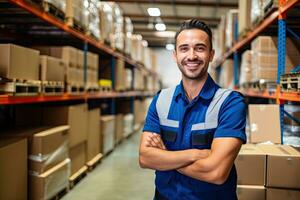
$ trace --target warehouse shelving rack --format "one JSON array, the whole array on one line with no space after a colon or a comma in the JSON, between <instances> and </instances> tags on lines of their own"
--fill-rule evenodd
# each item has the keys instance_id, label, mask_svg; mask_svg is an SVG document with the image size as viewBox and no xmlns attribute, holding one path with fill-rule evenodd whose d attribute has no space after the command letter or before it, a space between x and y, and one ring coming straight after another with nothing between
<instances>
[{"instance_id":1,"label":"warehouse shelving rack","mask_svg":"<svg viewBox=\"0 0 300 200\"><path fill-rule=\"evenodd\" d=\"M126 63L126 65L132 68L138 68L146 71L149 75L154 77L159 80L158 74L152 70L148 69L142 64L130 58L124 54L115 50L108 46L83 33L76 30L66 24L53 16L42 10L35 5L25 0L7 0L7 2L0 2L11 9L16 9L30 13L36 24L44 23L60 32L60 34L63 38L66 34L66 39L47 38L55 44L69 45L72 44L76 44L78 48L83 49L85 53L85 66L86 64L86 54L89 49L99 54L101 59L103 57L110 60L111 70L114 70L115 59L123 59ZM61 101L72 101L77 100L86 102L90 99L108 99L133 97L146 97L153 96L156 92L146 91L148 92L136 91L129 91L127 92L106 92L88 93L78 94L80 95L65 94L58 96L45 96L41 95L37 96L18 96L0 95L0 105L24 104L29 103L43 103ZM36 40L37 42L33 41L32 44L39 44L39 40L43 40L45 37L33 38L29 40ZM112 75L112 81L114 85L114 78ZM86 82L86 71L84 77ZM28 37L20 38L23 39L28 39ZM19 34L16 38L20 39ZM51 36L50 34L46 36ZM19 19L15 22L19 21Z\"/></svg>"},{"instance_id":2,"label":"warehouse shelving rack","mask_svg":"<svg viewBox=\"0 0 300 200\"><path fill-rule=\"evenodd\" d=\"M276 102L280 107L281 135L282 140L281 143L283 143L283 132L284 107L285 101L300 102L300 93L294 92L284 92L280 90L280 77L285 71L285 64L286 42L286 29L297 39L299 39L299 36L287 27L286 20L286 15L288 11L300 4L300 0L279 0L279 4L278 9L274 11L268 16L253 30L248 33L246 37L241 40L236 42L233 47L228 50L225 54L216 59L215 63L212 63L212 67L216 69L216 68L220 67L225 60L233 55L234 65L234 81L235 89L240 92L249 97L261 98L270 99L276 100ZM275 91L271 91L257 92L251 89L244 90L238 89L238 72L239 58L238 53L243 49L255 38L269 27L277 20L278 26L278 67L277 82L277 86ZM235 29L235 39L237 39L237 31L238 29L236 24ZM296 65L295 68L299 68Z\"/></svg>"}]
</instances>

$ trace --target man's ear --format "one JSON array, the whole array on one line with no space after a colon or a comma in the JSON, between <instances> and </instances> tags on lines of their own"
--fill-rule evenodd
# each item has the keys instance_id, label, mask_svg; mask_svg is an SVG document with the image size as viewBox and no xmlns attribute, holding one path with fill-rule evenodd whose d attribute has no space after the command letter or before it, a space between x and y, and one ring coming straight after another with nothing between
<instances>
[{"instance_id":1,"label":"man's ear","mask_svg":"<svg viewBox=\"0 0 300 200\"><path fill-rule=\"evenodd\" d=\"M210 52L210 62L212 62L215 54L215 50L213 48Z\"/></svg>"}]
</instances>

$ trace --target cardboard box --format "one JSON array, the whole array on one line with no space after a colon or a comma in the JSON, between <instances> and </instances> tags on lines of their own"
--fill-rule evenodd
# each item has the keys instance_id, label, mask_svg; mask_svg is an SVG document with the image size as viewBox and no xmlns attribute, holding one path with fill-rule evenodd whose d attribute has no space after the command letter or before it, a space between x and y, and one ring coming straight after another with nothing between
<instances>
[{"instance_id":1,"label":"cardboard box","mask_svg":"<svg viewBox=\"0 0 300 200\"><path fill-rule=\"evenodd\" d=\"M237 188L237 195L239 200L265 200L266 192L266 190L264 186L248 185L238 185Z\"/></svg>"},{"instance_id":2,"label":"cardboard box","mask_svg":"<svg viewBox=\"0 0 300 200\"><path fill-rule=\"evenodd\" d=\"M72 175L78 171L78 170L84 166L85 166L87 160L86 159L86 141L85 141L73 147L69 150L71 162L71 175Z\"/></svg>"},{"instance_id":3,"label":"cardboard box","mask_svg":"<svg viewBox=\"0 0 300 200\"><path fill-rule=\"evenodd\" d=\"M0 44L0 76L8 78L20 79L31 80L39 80L39 51L24 47L12 44Z\"/></svg>"},{"instance_id":4,"label":"cardboard box","mask_svg":"<svg viewBox=\"0 0 300 200\"><path fill-rule=\"evenodd\" d=\"M66 124L70 126L69 135L69 147L73 147L87 140L87 104L78 104L80 105L66 106L56 106L44 107L43 114L43 124L46 125L66 125Z\"/></svg>"},{"instance_id":5,"label":"cardboard box","mask_svg":"<svg viewBox=\"0 0 300 200\"><path fill-rule=\"evenodd\" d=\"M77 69L76 70L76 76L77 74L76 78L76 82L81 86L85 85L84 84L84 72L83 68L79 68Z\"/></svg>"},{"instance_id":6,"label":"cardboard box","mask_svg":"<svg viewBox=\"0 0 300 200\"><path fill-rule=\"evenodd\" d=\"M65 188L69 186L69 181L68 179L70 175L70 159L65 159L65 160L55 166L47 171L40 175L30 175L29 178L29 185L30 183L29 192L29 199L34 200L44 200L53 198L56 194Z\"/></svg>"},{"instance_id":7,"label":"cardboard box","mask_svg":"<svg viewBox=\"0 0 300 200\"><path fill-rule=\"evenodd\" d=\"M118 144L124 137L124 115L122 114L117 114L116 116L115 131L115 144Z\"/></svg>"},{"instance_id":8,"label":"cardboard box","mask_svg":"<svg viewBox=\"0 0 300 200\"><path fill-rule=\"evenodd\" d=\"M72 25L75 23L74 20L78 21L76 22L78 23L85 28L89 27L88 26L88 11L86 7L84 6L84 2L80 0L66 0L66 8L65 12L67 20L68 19L72 19L72 21L68 21L70 26L74 26ZM72 22L74 22L73 23L69 23Z\"/></svg>"},{"instance_id":9,"label":"cardboard box","mask_svg":"<svg viewBox=\"0 0 300 200\"><path fill-rule=\"evenodd\" d=\"M7 139L1 138L0 143L0 164L1 162L0 169L0 199L27 199L27 139Z\"/></svg>"},{"instance_id":10,"label":"cardboard box","mask_svg":"<svg viewBox=\"0 0 300 200\"><path fill-rule=\"evenodd\" d=\"M125 82L125 88L126 90L130 90L134 89L132 87L132 70L130 69L125 69L125 77L126 75Z\"/></svg>"},{"instance_id":11,"label":"cardboard box","mask_svg":"<svg viewBox=\"0 0 300 200\"><path fill-rule=\"evenodd\" d=\"M84 52L81 50L77 49L77 67L80 68L84 68Z\"/></svg>"},{"instance_id":12,"label":"cardboard box","mask_svg":"<svg viewBox=\"0 0 300 200\"><path fill-rule=\"evenodd\" d=\"M37 174L41 174L54 166L69 157L69 151L68 147L69 143L69 135L68 131L70 127L66 125L67 126L61 126L49 128L41 128L43 130L33 135L33 136L29 141L29 170L33 173Z\"/></svg>"},{"instance_id":13,"label":"cardboard box","mask_svg":"<svg viewBox=\"0 0 300 200\"><path fill-rule=\"evenodd\" d=\"M234 34L235 30L235 22L237 22L239 13L237 9L230 9L226 14L226 25L225 29L226 35L226 42L225 40L226 46L227 48L231 48L235 42Z\"/></svg>"},{"instance_id":14,"label":"cardboard box","mask_svg":"<svg viewBox=\"0 0 300 200\"><path fill-rule=\"evenodd\" d=\"M252 51L250 50L246 50L242 55L241 67L240 80L240 84L251 82L252 78Z\"/></svg>"},{"instance_id":15,"label":"cardboard box","mask_svg":"<svg viewBox=\"0 0 300 200\"><path fill-rule=\"evenodd\" d=\"M46 56L40 56L40 80L45 81L57 81L64 82L65 67L66 67L64 62L60 59L54 57Z\"/></svg>"},{"instance_id":16,"label":"cardboard box","mask_svg":"<svg viewBox=\"0 0 300 200\"><path fill-rule=\"evenodd\" d=\"M65 125L52 127L47 126L30 128L26 128L22 127L7 131L0 136L10 138L20 138L18 139L26 138L28 141L28 165L30 173L38 175L41 174L67 158L69 153L68 149L69 139L69 133L68 135L69 126Z\"/></svg>"},{"instance_id":17,"label":"cardboard box","mask_svg":"<svg viewBox=\"0 0 300 200\"><path fill-rule=\"evenodd\" d=\"M147 107L144 100L135 100L134 103L134 123L135 127L137 124L137 126L141 125L144 121L146 116Z\"/></svg>"},{"instance_id":18,"label":"cardboard box","mask_svg":"<svg viewBox=\"0 0 300 200\"><path fill-rule=\"evenodd\" d=\"M251 144L246 144L244 145L243 145L235 161L236 171L237 169L238 184L241 185L259 185L263 186L265 184L266 170L266 164L267 160L266 153L265 153L255 145Z\"/></svg>"},{"instance_id":19,"label":"cardboard box","mask_svg":"<svg viewBox=\"0 0 300 200\"><path fill-rule=\"evenodd\" d=\"M65 81L66 83L71 84L78 83L78 69L73 67L66 67L65 77Z\"/></svg>"},{"instance_id":20,"label":"cardboard box","mask_svg":"<svg viewBox=\"0 0 300 200\"><path fill-rule=\"evenodd\" d=\"M259 148L263 150L267 155L267 179L266 186L269 187L287 188L300 189L300 170L299 172L300 164L300 155L299 151L289 146L283 145L259 145Z\"/></svg>"},{"instance_id":21,"label":"cardboard box","mask_svg":"<svg viewBox=\"0 0 300 200\"><path fill-rule=\"evenodd\" d=\"M96 155L100 153L99 143L100 137L100 122L99 124L100 118L100 109L94 109L88 111L88 121L87 140L86 157L87 161L89 161L93 159Z\"/></svg>"},{"instance_id":22,"label":"cardboard box","mask_svg":"<svg viewBox=\"0 0 300 200\"><path fill-rule=\"evenodd\" d=\"M102 144L102 150L103 154L107 154L109 152L113 150L114 146L115 125L115 116L111 115L106 115L108 116L101 116L101 120L100 118L101 123L101 127L102 139L101 138Z\"/></svg>"},{"instance_id":23,"label":"cardboard box","mask_svg":"<svg viewBox=\"0 0 300 200\"><path fill-rule=\"evenodd\" d=\"M99 58L98 54L93 53L91 52L87 52L87 67L90 69L98 70L99 66Z\"/></svg>"},{"instance_id":24,"label":"cardboard box","mask_svg":"<svg viewBox=\"0 0 300 200\"><path fill-rule=\"evenodd\" d=\"M244 34L251 29L251 20L250 16L251 12L251 1L253 0L239 0L239 7L238 24L238 34L240 35Z\"/></svg>"},{"instance_id":25,"label":"cardboard box","mask_svg":"<svg viewBox=\"0 0 300 200\"><path fill-rule=\"evenodd\" d=\"M285 199L292 200L299 200L300 198L300 190L289 190L283 189L267 188L266 195L266 200L281 200Z\"/></svg>"},{"instance_id":26,"label":"cardboard box","mask_svg":"<svg viewBox=\"0 0 300 200\"><path fill-rule=\"evenodd\" d=\"M280 121L279 109L278 105L268 105L262 104L258 105L251 105L250 103L249 108L249 112L250 134L250 142L253 143L258 143L263 142L270 141L276 144L282 143L281 142Z\"/></svg>"},{"instance_id":27,"label":"cardboard box","mask_svg":"<svg viewBox=\"0 0 300 200\"><path fill-rule=\"evenodd\" d=\"M220 82L220 85L225 88L233 88L233 83L234 73L233 68L234 70L233 59L226 59L223 64L221 68Z\"/></svg>"},{"instance_id":28,"label":"cardboard box","mask_svg":"<svg viewBox=\"0 0 300 200\"><path fill-rule=\"evenodd\" d=\"M134 119L134 115L130 113L125 115L124 116L124 137L126 137L130 135L133 131Z\"/></svg>"},{"instance_id":29,"label":"cardboard box","mask_svg":"<svg viewBox=\"0 0 300 200\"><path fill-rule=\"evenodd\" d=\"M66 63L67 67L77 67L77 49L73 47L69 46L55 47L57 46L35 46L32 48L39 50L41 55L45 55L52 56L58 58L60 58Z\"/></svg>"},{"instance_id":30,"label":"cardboard box","mask_svg":"<svg viewBox=\"0 0 300 200\"><path fill-rule=\"evenodd\" d=\"M126 74L125 69L125 61L122 59L117 59L115 70L115 90L118 91L124 91L126 89L125 80L126 77L125 72Z\"/></svg>"}]
</instances>

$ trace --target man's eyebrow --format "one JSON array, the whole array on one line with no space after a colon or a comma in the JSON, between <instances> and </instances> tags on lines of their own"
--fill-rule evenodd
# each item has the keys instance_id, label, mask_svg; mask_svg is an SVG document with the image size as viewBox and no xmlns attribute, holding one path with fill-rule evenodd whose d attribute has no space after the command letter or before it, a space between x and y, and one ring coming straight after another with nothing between
<instances>
[{"instance_id":1,"label":"man's eyebrow","mask_svg":"<svg viewBox=\"0 0 300 200\"><path fill-rule=\"evenodd\" d=\"M186 44L182 44L177 47L179 48L184 47L188 47L190 45Z\"/></svg>"},{"instance_id":2,"label":"man's eyebrow","mask_svg":"<svg viewBox=\"0 0 300 200\"><path fill-rule=\"evenodd\" d=\"M198 46L202 46L206 47L208 46L204 43L198 43L194 46L200 47Z\"/></svg>"}]
</instances>

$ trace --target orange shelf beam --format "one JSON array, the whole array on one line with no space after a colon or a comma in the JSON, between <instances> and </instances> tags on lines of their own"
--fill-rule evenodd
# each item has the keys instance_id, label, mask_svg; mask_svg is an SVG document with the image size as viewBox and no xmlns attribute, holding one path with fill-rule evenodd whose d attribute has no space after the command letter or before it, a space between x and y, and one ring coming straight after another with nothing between
<instances>
[{"instance_id":1,"label":"orange shelf beam","mask_svg":"<svg viewBox=\"0 0 300 200\"><path fill-rule=\"evenodd\" d=\"M279 99L282 100L287 101L300 102L300 93L294 92L283 92L279 93Z\"/></svg>"},{"instance_id":2,"label":"orange shelf beam","mask_svg":"<svg viewBox=\"0 0 300 200\"><path fill-rule=\"evenodd\" d=\"M137 62L127 57L122 54L117 52L111 48L96 40L80 32L75 30L62 22L58 20L54 17L50 15L31 4L23 0L8 0L11 2L28 11L38 17L51 24L80 39L84 42L86 42L110 54L115 57L124 59L126 62L136 67L146 69L147 71L155 76L157 76L158 75L154 72L146 68L143 65L139 64L138 66Z\"/></svg>"},{"instance_id":3,"label":"orange shelf beam","mask_svg":"<svg viewBox=\"0 0 300 200\"><path fill-rule=\"evenodd\" d=\"M265 19L263 20L261 24L260 24L252 31L248 32L247 36L241 40L236 43L232 48L219 58L213 63L212 62L212 67L215 68L219 66L230 56L235 52L246 45L250 42L263 31L275 21L278 19L279 15L279 10L275 10L274 12ZM285 13L286 12L300 2L300 0L289 0L286 5L282 8L280 9L281 13Z\"/></svg>"},{"instance_id":4,"label":"orange shelf beam","mask_svg":"<svg viewBox=\"0 0 300 200\"><path fill-rule=\"evenodd\" d=\"M276 92L272 93L266 92L268 91L261 92L257 92L253 90L249 89L245 90L236 90L238 91L245 95L245 96L254 97L264 98L271 99L276 99L277 97L277 96Z\"/></svg>"},{"instance_id":5,"label":"orange shelf beam","mask_svg":"<svg viewBox=\"0 0 300 200\"><path fill-rule=\"evenodd\" d=\"M105 92L91 93L87 93L79 95L74 95L66 94L54 96L45 96L41 95L35 96L18 96L0 95L0 105L24 104L35 103L57 102L62 101L66 101L81 100L86 102L90 99L95 99L114 98L131 97L142 96L146 97L149 96L153 96L157 93L153 91L140 92L142 91L130 91L128 92Z\"/></svg>"}]
</instances>

